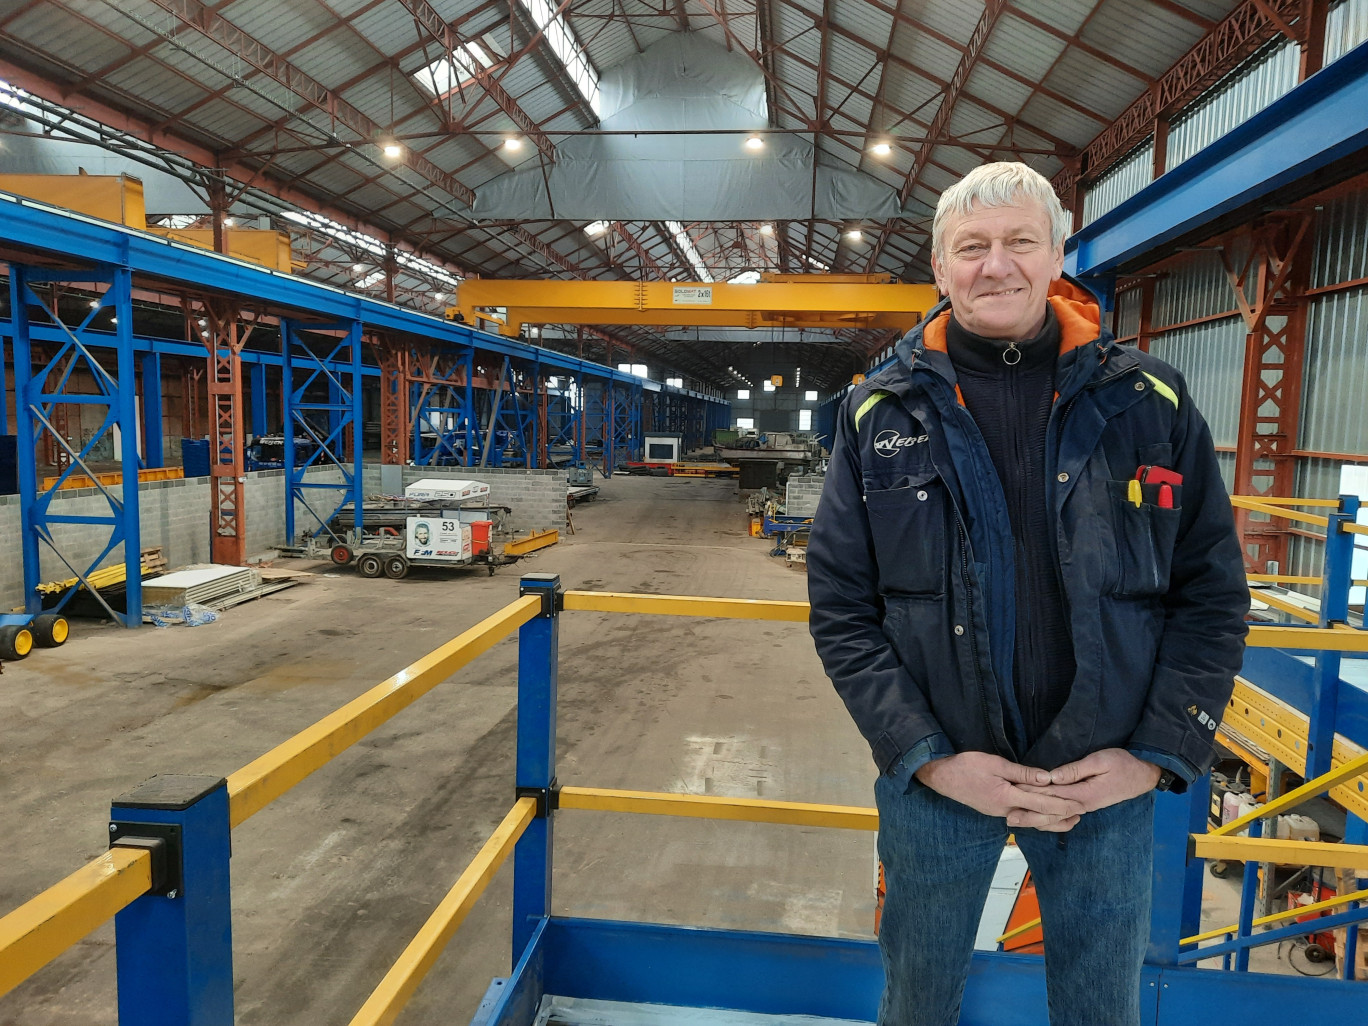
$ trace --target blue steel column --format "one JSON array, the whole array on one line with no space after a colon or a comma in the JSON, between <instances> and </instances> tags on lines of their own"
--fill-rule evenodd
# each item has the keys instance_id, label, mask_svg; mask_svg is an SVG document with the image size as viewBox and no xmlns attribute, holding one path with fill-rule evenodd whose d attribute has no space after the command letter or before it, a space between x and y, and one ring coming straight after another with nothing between
<instances>
[{"instance_id":1,"label":"blue steel column","mask_svg":"<svg viewBox=\"0 0 1368 1026\"><path fill-rule=\"evenodd\" d=\"M1328 517L1319 626L1323 628L1347 622L1352 560L1355 535L1344 530L1342 525L1355 522L1360 500L1353 495L1341 495L1339 510ZM1338 704L1342 655L1339 651L1319 651L1316 656L1309 713L1307 755L1305 775L1307 779L1324 774L1331 769Z\"/></svg>"},{"instance_id":2,"label":"blue steel column","mask_svg":"<svg viewBox=\"0 0 1368 1026\"><path fill-rule=\"evenodd\" d=\"M280 324L282 366L282 385L281 389L282 409L283 458L286 481L285 512L286 543L292 546L296 544L296 503L293 485L293 469L296 463L296 449L294 441L294 367L292 338L295 326L292 321L281 317Z\"/></svg>"},{"instance_id":3,"label":"blue steel column","mask_svg":"<svg viewBox=\"0 0 1368 1026\"><path fill-rule=\"evenodd\" d=\"M1153 822L1153 840L1154 844L1149 942L1145 959L1149 965L1175 965L1179 962L1179 939L1199 933L1205 862L1188 858L1188 842L1190 833L1205 832L1210 790L1210 776L1204 775L1192 784L1184 794L1160 793L1156 795Z\"/></svg>"},{"instance_id":4,"label":"blue steel column","mask_svg":"<svg viewBox=\"0 0 1368 1026\"><path fill-rule=\"evenodd\" d=\"M118 392L118 414L121 431L122 500L116 514L121 523L126 571L126 627L138 627L142 622L141 538L139 512L139 462L136 441L136 418L135 357L132 332L131 271L127 268L115 268L108 294L114 297L116 321Z\"/></svg>"},{"instance_id":5,"label":"blue steel column","mask_svg":"<svg viewBox=\"0 0 1368 1026\"><path fill-rule=\"evenodd\" d=\"M204 776L158 775L112 802L110 836L133 837L179 835L167 843L174 864L179 854L179 885L143 896L115 916L119 1022L125 1026L232 1026L234 1020L231 930L229 803L224 779Z\"/></svg>"},{"instance_id":6,"label":"blue steel column","mask_svg":"<svg viewBox=\"0 0 1368 1026\"><path fill-rule=\"evenodd\" d=\"M21 544L26 612L37 613L42 611L41 597L36 590L41 581L38 535L29 522L37 493L36 438L33 419L27 409L26 399L31 385L32 361L28 307L25 297L28 267L13 262L10 266L10 305L13 329L12 343L14 358L16 425L16 458L22 518Z\"/></svg>"},{"instance_id":7,"label":"blue steel column","mask_svg":"<svg viewBox=\"0 0 1368 1026\"><path fill-rule=\"evenodd\" d=\"M0 334L0 436L9 434L7 405L6 404L6 397L8 389L7 376L5 361L6 337ZM18 415L18 405L16 392L16 418Z\"/></svg>"},{"instance_id":8,"label":"blue steel column","mask_svg":"<svg viewBox=\"0 0 1368 1026\"><path fill-rule=\"evenodd\" d=\"M160 353L154 351L139 354L140 373L142 386L142 409L143 461L147 468L165 467L163 435L163 409Z\"/></svg>"},{"instance_id":9,"label":"blue steel column","mask_svg":"<svg viewBox=\"0 0 1368 1026\"><path fill-rule=\"evenodd\" d=\"M464 400L465 436L464 454L466 467L474 466L475 417L474 374L475 369L474 358L474 348L466 352L463 359L465 371Z\"/></svg>"},{"instance_id":10,"label":"blue steel column","mask_svg":"<svg viewBox=\"0 0 1368 1026\"><path fill-rule=\"evenodd\" d=\"M516 780L517 794L536 794L541 800L540 813L517 843L514 855L514 876L512 950L514 964L519 960L540 920L551 914L553 809L554 805L559 610L561 591L559 574L533 573L521 577L520 594L542 596L543 613L519 628Z\"/></svg>"},{"instance_id":11,"label":"blue steel column","mask_svg":"<svg viewBox=\"0 0 1368 1026\"><path fill-rule=\"evenodd\" d=\"M1247 937L1252 936L1255 905L1259 883L1260 864L1251 860L1245 863L1242 878L1241 899L1238 920L1238 937ZM1248 972L1251 946L1244 946L1237 951L1235 957L1235 971ZM1263 821L1256 819L1250 823L1247 832L1249 838L1257 838L1262 836Z\"/></svg>"},{"instance_id":12,"label":"blue steel column","mask_svg":"<svg viewBox=\"0 0 1368 1026\"><path fill-rule=\"evenodd\" d=\"M251 434L256 438L268 433L268 392L266 366L264 362L250 364L251 420Z\"/></svg>"}]
</instances>

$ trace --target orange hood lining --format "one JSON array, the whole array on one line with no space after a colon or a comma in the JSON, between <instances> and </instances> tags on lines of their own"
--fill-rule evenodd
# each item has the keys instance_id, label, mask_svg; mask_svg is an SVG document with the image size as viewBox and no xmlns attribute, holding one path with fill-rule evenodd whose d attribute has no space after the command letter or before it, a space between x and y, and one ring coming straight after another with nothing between
<instances>
[{"instance_id":1,"label":"orange hood lining","mask_svg":"<svg viewBox=\"0 0 1368 1026\"><path fill-rule=\"evenodd\" d=\"M1052 284L1047 300L1054 309L1061 330L1060 355L1093 342L1100 335L1100 310L1094 298L1083 288L1061 277ZM947 328L951 314L948 309L923 327L923 344L927 350L947 352Z\"/></svg>"}]
</instances>

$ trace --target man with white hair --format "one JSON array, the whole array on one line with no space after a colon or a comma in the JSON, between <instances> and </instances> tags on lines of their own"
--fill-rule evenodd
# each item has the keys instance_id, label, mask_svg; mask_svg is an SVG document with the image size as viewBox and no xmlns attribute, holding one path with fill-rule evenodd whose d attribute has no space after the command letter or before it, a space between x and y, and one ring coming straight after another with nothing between
<instances>
[{"instance_id":1,"label":"man with white hair","mask_svg":"<svg viewBox=\"0 0 1368 1026\"><path fill-rule=\"evenodd\" d=\"M1248 600L1241 551L1209 431L1173 367L1112 340L1094 295L1062 273L1067 218L1047 180L1022 163L980 166L941 195L933 226L932 265L944 300L898 344L895 364L852 390L838 414L832 457L808 547L811 631L828 674L869 744L880 773L875 789L887 891L879 936L887 980L879 1015L880 1026L952 1026L957 1022L977 925L1003 845L1011 832L1031 867L1042 913L1051 1026L1139 1026L1140 968L1148 941L1153 797L1155 789L1181 791L1210 768L1215 733L1241 663Z\"/></svg>"}]
</instances>

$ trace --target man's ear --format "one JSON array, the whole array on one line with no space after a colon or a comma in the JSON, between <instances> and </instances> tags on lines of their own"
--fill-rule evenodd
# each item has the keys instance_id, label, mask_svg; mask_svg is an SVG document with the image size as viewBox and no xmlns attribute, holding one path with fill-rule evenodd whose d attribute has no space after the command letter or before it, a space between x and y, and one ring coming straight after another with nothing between
<instances>
[{"instance_id":1,"label":"man's ear","mask_svg":"<svg viewBox=\"0 0 1368 1026\"><path fill-rule=\"evenodd\" d=\"M1054 256L1053 265L1052 281L1057 281L1062 277L1064 260L1064 244L1062 240L1056 249Z\"/></svg>"},{"instance_id":2,"label":"man's ear","mask_svg":"<svg viewBox=\"0 0 1368 1026\"><path fill-rule=\"evenodd\" d=\"M948 288L944 280L943 268L941 266L939 258L933 250L931 257L931 265L936 284L939 291L942 296L948 295Z\"/></svg>"}]
</instances>

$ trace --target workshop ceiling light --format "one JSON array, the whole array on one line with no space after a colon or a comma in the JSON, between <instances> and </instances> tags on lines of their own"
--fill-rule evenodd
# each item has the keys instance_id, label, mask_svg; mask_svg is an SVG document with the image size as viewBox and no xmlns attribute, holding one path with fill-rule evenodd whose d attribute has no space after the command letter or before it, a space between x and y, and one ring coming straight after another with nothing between
<instances>
[{"instance_id":1,"label":"workshop ceiling light","mask_svg":"<svg viewBox=\"0 0 1368 1026\"><path fill-rule=\"evenodd\" d=\"M433 296L434 300L440 302L445 299L445 293L441 292L436 292Z\"/></svg>"},{"instance_id":2,"label":"workshop ceiling light","mask_svg":"<svg viewBox=\"0 0 1368 1026\"><path fill-rule=\"evenodd\" d=\"M878 156L888 156L892 151L892 147L890 143L886 141L882 141L874 144L871 148L871 152Z\"/></svg>"},{"instance_id":3,"label":"workshop ceiling light","mask_svg":"<svg viewBox=\"0 0 1368 1026\"><path fill-rule=\"evenodd\" d=\"M354 263L352 267L353 272L359 273L365 271L365 265L358 263Z\"/></svg>"},{"instance_id":4,"label":"workshop ceiling light","mask_svg":"<svg viewBox=\"0 0 1368 1026\"><path fill-rule=\"evenodd\" d=\"M760 225L759 230L761 234L767 236L772 235L774 230L772 224L767 223Z\"/></svg>"},{"instance_id":5,"label":"workshop ceiling light","mask_svg":"<svg viewBox=\"0 0 1368 1026\"><path fill-rule=\"evenodd\" d=\"M222 223L224 227L230 228L234 226L234 222L233 218L225 216L222 220Z\"/></svg>"},{"instance_id":6,"label":"workshop ceiling light","mask_svg":"<svg viewBox=\"0 0 1368 1026\"><path fill-rule=\"evenodd\" d=\"M505 149L511 152L520 150L523 144L522 139L515 137L510 137L505 140L504 145Z\"/></svg>"},{"instance_id":7,"label":"workshop ceiling light","mask_svg":"<svg viewBox=\"0 0 1368 1026\"><path fill-rule=\"evenodd\" d=\"M585 233L591 236L597 236L606 231L610 224L605 220L599 220L590 223L584 228Z\"/></svg>"},{"instance_id":8,"label":"workshop ceiling light","mask_svg":"<svg viewBox=\"0 0 1368 1026\"><path fill-rule=\"evenodd\" d=\"M757 135L751 135L746 139L745 144L746 148L755 151L762 149L765 144L763 139Z\"/></svg>"},{"instance_id":9,"label":"workshop ceiling light","mask_svg":"<svg viewBox=\"0 0 1368 1026\"><path fill-rule=\"evenodd\" d=\"M398 143L390 143L383 146L383 153L387 158L396 159L402 156L403 149Z\"/></svg>"},{"instance_id":10,"label":"workshop ceiling light","mask_svg":"<svg viewBox=\"0 0 1368 1026\"><path fill-rule=\"evenodd\" d=\"M851 242L860 242L863 238L863 234L861 230L857 228L848 230L845 233L845 238Z\"/></svg>"}]
</instances>

